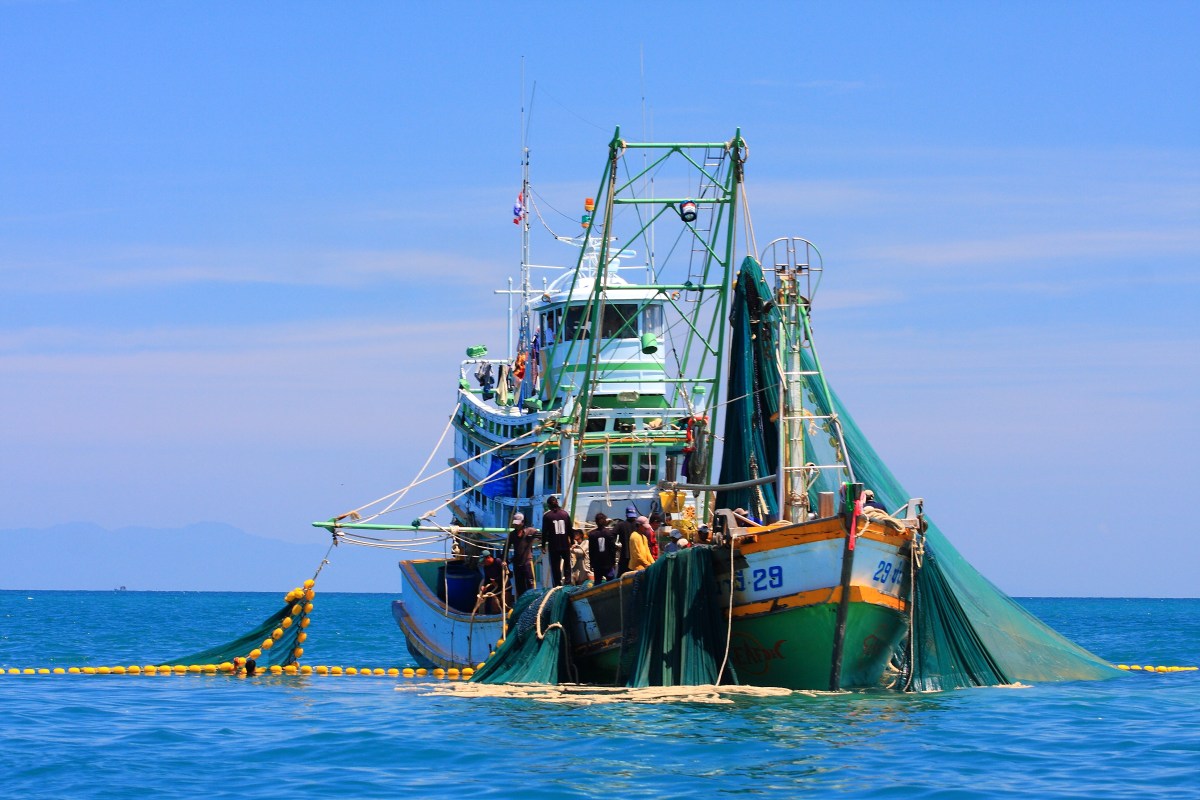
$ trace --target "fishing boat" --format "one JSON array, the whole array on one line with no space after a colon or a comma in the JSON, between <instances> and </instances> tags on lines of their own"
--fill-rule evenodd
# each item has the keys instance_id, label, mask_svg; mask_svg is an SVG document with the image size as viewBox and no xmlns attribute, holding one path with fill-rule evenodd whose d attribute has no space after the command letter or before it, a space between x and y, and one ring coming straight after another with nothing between
<instances>
[{"instance_id":1,"label":"fishing boat","mask_svg":"<svg viewBox=\"0 0 1200 800\"><path fill-rule=\"evenodd\" d=\"M555 233L542 215L525 148L523 183L512 215L521 232L520 278L509 290L508 351L497 357L487 345L470 344L453 381L454 405L434 454L452 439L447 467L428 473L432 453L409 487L320 523L338 542L403 550L401 595L392 611L413 657L429 667L473 667L488 660L504 641L557 626L566 678L600 685L727 681L801 689L924 688L1004 682L1037 673L1008 666L989 651L1005 644L978 622L995 608L1004 608L1003 635L1058 636L985 591L964 592L978 576L968 565L946 572L955 551L929 526L921 498L906 496L831 393L815 349L810 313L825 267L819 250L802 236L786 235L757 248L746 188L747 144L739 130L725 142L630 142L617 130L609 143L597 192L583 201L578 231ZM515 602L507 545L514 518L538 530L553 498L585 532L608 520L659 515L692 546L662 555L654 566L581 586L555 587L548 554L536 547L535 591ZM452 484L440 504L407 523L388 519L406 513L408 492L435 479ZM530 257L535 219L554 242L548 265ZM560 608L552 623L543 616L549 606ZM708 666L688 679L697 661Z\"/></svg>"}]
</instances>

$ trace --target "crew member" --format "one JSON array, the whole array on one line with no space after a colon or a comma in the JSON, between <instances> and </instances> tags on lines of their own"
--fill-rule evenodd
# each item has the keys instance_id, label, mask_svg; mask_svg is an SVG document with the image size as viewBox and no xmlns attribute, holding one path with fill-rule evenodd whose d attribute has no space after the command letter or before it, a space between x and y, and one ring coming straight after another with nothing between
<instances>
[{"instance_id":1,"label":"crew member","mask_svg":"<svg viewBox=\"0 0 1200 800\"><path fill-rule=\"evenodd\" d=\"M524 515L519 512L513 516L511 529L506 546L506 551L511 552L514 589L517 597L533 588L534 582L532 555L533 544L537 532L535 528L525 526Z\"/></svg>"},{"instance_id":2,"label":"crew member","mask_svg":"<svg viewBox=\"0 0 1200 800\"><path fill-rule=\"evenodd\" d=\"M867 489L863 492L864 508L875 508L887 512L887 508L880 503L875 499L874 491Z\"/></svg>"},{"instance_id":3,"label":"crew member","mask_svg":"<svg viewBox=\"0 0 1200 800\"><path fill-rule=\"evenodd\" d=\"M653 533L647 518L642 515L636 518L637 527L632 530L629 537L630 556L629 561L629 571L644 569L655 561L650 552L648 542Z\"/></svg>"},{"instance_id":4,"label":"crew member","mask_svg":"<svg viewBox=\"0 0 1200 800\"><path fill-rule=\"evenodd\" d=\"M561 508L557 496L550 496L547 501L548 511L543 515L542 534L542 543L550 559L551 582L553 586L563 585L565 580L569 579L571 562L572 522L569 512Z\"/></svg>"},{"instance_id":5,"label":"crew member","mask_svg":"<svg viewBox=\"0 0 1200 800\"><path fill-rule=\"evenodd\" d=\"M638 512L635 506L631 505L626 508L626 520L616 523L614 531L619 549L617 559L617 576L622 575L629 570L630 549L629 544L629 535L637 526L636 520L638 516Z\"/></svg>"},{"instance_id":6,"label":"crew member","mask_svg":"<svg viewBox=\"0 0 1200 800\"><path fill-rule=\"evenodd\" d=\"M595 583L601 583L616 578L616 561L618 549L616 535L610 526L608 518L602 512L595 515L595 529L589 537L589 555Z\"/></svg>"}]
</instances>

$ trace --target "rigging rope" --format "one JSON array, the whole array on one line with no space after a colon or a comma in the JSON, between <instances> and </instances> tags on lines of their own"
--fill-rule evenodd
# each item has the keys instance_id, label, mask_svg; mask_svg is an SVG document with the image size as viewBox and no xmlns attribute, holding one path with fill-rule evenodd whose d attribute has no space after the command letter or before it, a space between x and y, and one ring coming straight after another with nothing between
<instances>
[{"instance_id":1,"label":"rigging rope","mask_svg":"<svg viewBox=\"0 0 1200 800\"><path fill-rule=\"evenodd\" d=\"M408 486L347 512L336 518L340 520L350 516L358 517L363 510L395 496L393 503L383 510L372 515L369 519L375 519L391 510L397 502L405 496L410 490L424 481L419 480L421 475L433 459L450 429L461 407L461 402L455 404L455 407L448 419L447 424L437 442L414 479Z\"/></svg>"},{"instance_id":2,"label":"rigging rope","mask_svg":"<svg viewBox=\"0 0 1200 800\"><path fill-rule=\"evenodd\" d=\"M419 480L415 480L405 487L336 517L334 521L340 521L349 517L355 516L365 509L399 494L406 494L410 489L434 479L452 471L457 467L464 465L512 445L517 442L543 431L545 426L539 425L533 427L528 431L469 458L459 462ZM381 511L372 515L366 519L375 519L386 512ZM457 404L455 410L455 414L451 416L450 425L462 404ZM430 460L442 443L440 439L438 444L431 453ZM355 518L361 521L361 517Z\"/></svg>"}]
</instances>

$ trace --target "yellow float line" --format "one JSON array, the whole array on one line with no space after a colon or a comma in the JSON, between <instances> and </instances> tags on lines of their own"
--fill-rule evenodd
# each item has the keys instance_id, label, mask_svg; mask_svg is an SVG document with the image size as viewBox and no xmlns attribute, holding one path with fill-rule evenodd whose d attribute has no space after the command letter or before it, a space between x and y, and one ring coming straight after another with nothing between
<instances>
[{"instance_id":1,"label":"yellow float line","mask_svg":"<svg viewBox=\"0 0 1200 800\"><path fill-rule=\"evenodd\" d=\"M1139 671L1161 673L1168 673L1200 670L1200 667L1194 666L1168 666L1132 665L1118 664L1114 666L1118 669L1126 671Z\"/></svg>"},{"instance_id":2,"label":"yellow float line","mask_svg":"<svg viewBox=\"0 0 1200 800\"><path fill-rule=\"evenodd\" d=\"M16 668L0 669L0 675L65 675L69 674L98 675L161 675L234 674L233 664L227 662L222 664L188 665L104 666L96 667ZM259 671L257 675L351 676L386 677L423 677L430 675L435 678L452 680L469 679L476 671L471 668L443 670L439 668L431 672L425 669L403 668L320 666L274 665ZM245 672L238 672L238 677L245 677Z\"/></svg>"}]
</instances>

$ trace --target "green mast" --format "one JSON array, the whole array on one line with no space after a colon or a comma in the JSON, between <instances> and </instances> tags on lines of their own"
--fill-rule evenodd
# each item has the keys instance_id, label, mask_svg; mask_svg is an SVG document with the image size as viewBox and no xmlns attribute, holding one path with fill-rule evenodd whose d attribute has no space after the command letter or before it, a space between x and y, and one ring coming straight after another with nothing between
<instances>
[{"instance_id":1,"label":"green mast","mask_svg":"<svg viewBox=\"0 0 1200 800\"><path fill-rule=\"evenodd\" d=\"M716 429L723 375L727 319L735 259L737 212L747 148L739 128L728 142L649 143L624 141L617 127L612 138L597 197L595 218L583 236L583 245L568 295L572 296L591 251L598 253L593 274L594 280L579 323L589 331L585 370L579 375L578 396L571 420L575 423L570 434L578 454L584 455L586 423L600 384L606 345L600 336L606 303L625 291L653 291L671 312L662 343L667 353L666 398L670 407L685 405L695 417L707 417L707 430ZM644 248L649 282L633 285L609 285L609 274L620 259ZM701 445L702 473L691 478L711 483L715 439L708 435ZM558 374L546 395L551 401L570 388L566 373ZM674 239L666 254L650 254L656 226L660 237ZM577 469L568 480L566 493L573 508L578 496ZM669 186L666 196L653 196L646 186ZM698 506L702 518L708 518L708 498ZM632 155L643 155L644 163L634 166ZM637 308L640 314L648 301L642 301ZM581 342L572 339L571 351Z\"/></svg>"}]
</instances>

